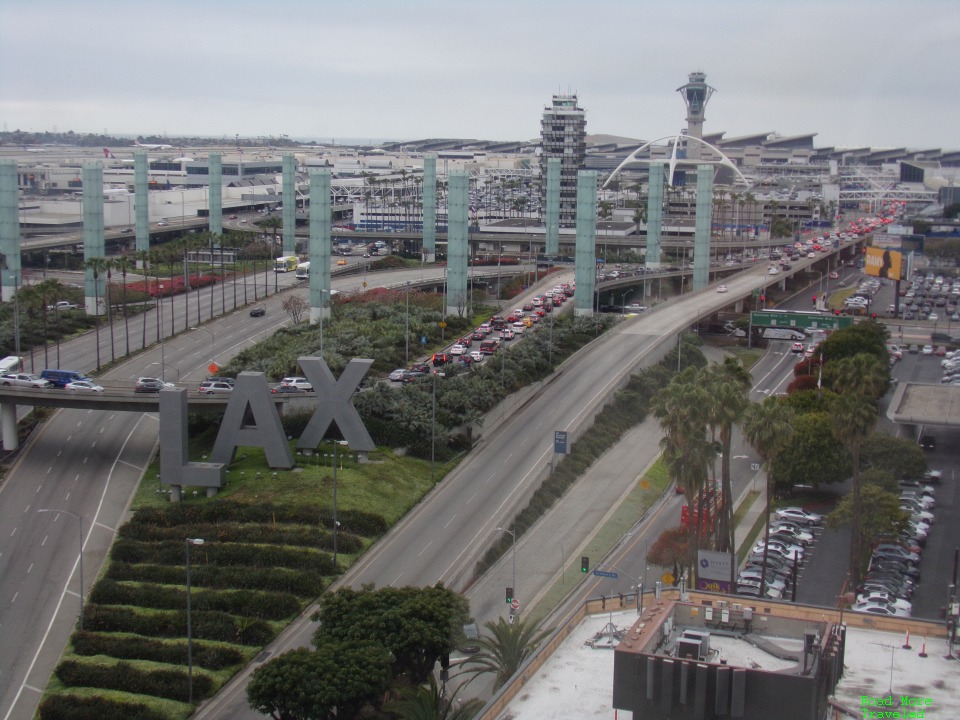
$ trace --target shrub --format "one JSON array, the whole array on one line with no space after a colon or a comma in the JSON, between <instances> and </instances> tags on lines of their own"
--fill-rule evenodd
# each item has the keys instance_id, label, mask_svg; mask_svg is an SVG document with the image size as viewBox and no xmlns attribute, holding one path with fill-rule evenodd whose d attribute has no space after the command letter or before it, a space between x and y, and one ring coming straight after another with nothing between
<instances>
[{"instance_id":1,"label":"shrub","mask_svg":"<svg viewBox=\"0 0 960 720\"><path fill-rule=\"evenodd\" d=\"M208 566L200 576L192 576L191 580L193 584L199 587L273 590L291 593L299 597L315 597L323 591L324 585L322 577L313 572L292 570L281 568L224 568ZM105 576L115 580L126 580L167 584L185 584L185 568L165 565L139 564L112 561Z\"/></svg>"},{"instance_id":2,"label":"shrub","mask_svg":"<svg viewBox=\"0 0 960 720\"><path fill-rule=\"evenodd\" d=\"M55 673L60 681L69 687L88 687L117 690L138 694L149 695L185 702L188 698L188 672L178 669L161 669L143 670L123 661L110 665L64 660L57 666ZM195 698L201 698L208 695L212 687L212 681L208 674L193 672L193 693Z\"/></svg>"},{"instance_id":3,"label":"shrub","mask_svg":"<svg viewBox=\"0 0 960 720\"><path fill-rule=\"evenodd\" d=\"M184 664L187 656L187 643L183 641L165 641L135 636L117 636L84 631L77 631L71 638L74 653L81 656L105 655L119 659L144 660L172 664ZM243 654L239 649L193 640L193 661L195 665L214 671L240 664L245 660Z\"/></svg>"},{"instance_id":4,"label":"shrub","mask_svg":"<svg viewBox=\"0 0 960 720\"><path fill-rule=\"evenodd\" d=\"M65 693L47 696L39 705L38 713L41 720L88 720L93 717L99 720L129 720L133 718L140 720L169 720L166 716L153 710L144 704L126 702L104 697L83 697Z\"/></svg>"},{"instance_id":5,"label":"shrub","mask_svg":"<svg viewBox=\"0 0 960 720\"><path fill-rule=\"evenodd\" d=\"M100 632L126 632L151 637L183 638L186 634L186 611L164 611L138 612L131 608L90 604L84 608L84 624L87 629ZM196 638L253 646L264 645L272 639L275 633L269 624L261 620L237 619L223 612L200 611L192 613L192 635Z\"/></svg>"}]
</instances>

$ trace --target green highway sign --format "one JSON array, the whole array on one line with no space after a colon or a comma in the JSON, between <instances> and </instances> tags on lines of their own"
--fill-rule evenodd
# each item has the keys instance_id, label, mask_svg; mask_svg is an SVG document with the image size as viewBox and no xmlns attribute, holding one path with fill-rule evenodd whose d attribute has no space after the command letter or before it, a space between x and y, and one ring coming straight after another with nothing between
<instances>
[{"instance_id":1,"label":"green highway sign","mask_svg":"<svg viewBox=\"0 0 960 720\"><path fill-rule=\"evenodd\" d=\"M750 313L752 327L771 328L792 328L801 330L810 329L836 330L852 326L855 318L844 315L833 315L825 313L803 312L761 312L755 311Z\"/></svg>"}]
</instances>

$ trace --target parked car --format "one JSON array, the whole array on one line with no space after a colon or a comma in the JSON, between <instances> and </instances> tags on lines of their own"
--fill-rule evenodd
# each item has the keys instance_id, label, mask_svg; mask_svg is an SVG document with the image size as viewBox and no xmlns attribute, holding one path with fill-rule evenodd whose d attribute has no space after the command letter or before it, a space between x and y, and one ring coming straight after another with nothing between
<instances>
[{"instance_id":1,"label":"parked car","mask_svg":"<svg viewBox=\"0 0 960 720\"><path fill-rule=\"evenodd\" d=\"M777 520L789 520L805 526L814 525L820 525L823 517L818 514L810 512L798 507L788 507L776 511L776 516Z\"/></svg>"},{"instance_id":2,"label":"parked car","mask_svg":"<svg viewBox=\"0 0 960 720\"><path fill-rule=\"evenodd\" d=\"M850 608L852 611L857 612L899 617L910 617L910 612L905 611L888 604L869 602L857 603Z\"/></svg>"}]
</instances>

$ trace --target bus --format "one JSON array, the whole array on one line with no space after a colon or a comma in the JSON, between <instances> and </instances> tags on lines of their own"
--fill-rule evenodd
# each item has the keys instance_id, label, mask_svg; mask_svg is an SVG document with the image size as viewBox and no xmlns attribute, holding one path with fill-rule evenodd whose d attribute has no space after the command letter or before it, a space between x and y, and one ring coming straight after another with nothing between
<instances>
[{"instance_id":1,"label":"bus","mask_svg":"<svg viewBox=\"0 0 960 720\"><path fill-rule=\"evenodd\" d=\"M310 270L310 262L306 261L298 264L296 268L296 279L301 280L308 279Z\"/></svg>"},{"instance_id":2,"label":"bus","mask_svg":"<svg viewBox=\"0 0 960 720\"><path fill-rule=\"evenodd\" d=\"M295 271L299 263L299 258L296 256L282 256L275 259L275 272L279 273L282 272L288 272Z\"/></svg>"}]
</instances>

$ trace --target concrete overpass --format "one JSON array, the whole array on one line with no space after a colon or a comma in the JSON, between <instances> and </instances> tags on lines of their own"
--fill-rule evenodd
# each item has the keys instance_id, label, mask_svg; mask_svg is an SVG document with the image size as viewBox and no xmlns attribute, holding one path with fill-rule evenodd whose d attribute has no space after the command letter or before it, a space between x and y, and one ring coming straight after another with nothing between
<instances>
[{"instance_id":1,"label":"concrete overpass","mask_svg":"<svg viewBox=\"0 0 960 720\"><path fill-rule=\"evenodd\" d=\"M960 386L906 382L900 382L895 390L887 411L888 419L907 428L915 439L919 436L918 426L960 427Z\"/></svg>"}]
</instances>

